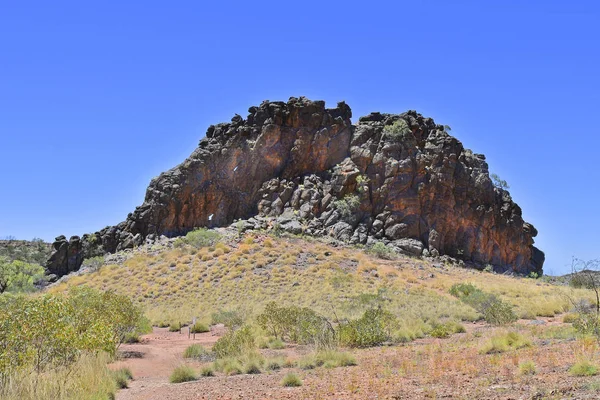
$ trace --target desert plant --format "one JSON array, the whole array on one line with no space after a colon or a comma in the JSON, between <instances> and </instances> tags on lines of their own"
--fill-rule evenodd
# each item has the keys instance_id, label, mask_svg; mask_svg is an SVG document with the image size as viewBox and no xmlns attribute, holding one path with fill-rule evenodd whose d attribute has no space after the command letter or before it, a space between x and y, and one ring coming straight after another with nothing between
<instances>
[{"instance_id":1,"label":"desert plant","mask_svg":"<svg viewBox=\"0 0 600 400\"><path fill-rule=\"evenodd\" d=\"M577 362L569 369L569 373L574 376L592 376L597 374L598 368L588 360L584 359Z\"/></svg>"},{"instance_id":2,"label":"desert plant","mask_svg":"<svg viewBox=\"0 0 600 400\"><path fill-rule=\"evenodd\" d=\"M200 375L203 377L210 377L214 376L214 370L212 366L205 366L201 368Z\"/></svg>"},{"instance_id":3,"label":"desert plant","mask_svg":"<svg viewBox=\"0 0 600 400\"><path fill-rule=\"evenodd\" d=\"M525 361L519 364L519 373L522 375L532 375L536 373L536 367L534 362L532 361Z\"/></svg>"},{"instance_id":4,"label":"desert plant","mask_svg":"<svg viewBox=\"0 0 600 400\"><path fill-rule=\"evenodd\" d=\"M169 327L169 332L180 332L182 327L181 323L177 322L179 323L172 322Z\"/></svg>"},{"instance_id":5,"label":"desert plant","mask_svg":"<svg viewBox=\"0 0 600 400\"><path fill-rule=\"evenodd\" d=\"M379 258L384 259L390 260L394 258L396 254L392 249L387 246L382 242L377 242L370 248L369 252L373 254Z\"/></svg>"},{"instance_id":6,"label":"desert plant","mask_svg":"<svg viewBox=\"0 0 600 400\"><path fill-rule=\"evenodd\" d=\"M223 324L230 329L234 330L238 328L243 325L244 321L244 317L239 311L227 310L220 310L211 314L211 321L213 325L219 324Z\"/></svg>"},{"instance_id":7,"label":"desert plant","mask_svg":"<svg viewBox=\"0 0 600 400\"><path fill-rule=\"evenodd\" d=\"M506 190L510 188L507 182L499 177L497 174L493 173L490 176L490 177L494 186L499 189Z\"/></svg>"},{"instance_id":8,"label":"desert plant","mask_svg":"<svg viewBox=\"0 0 600 400\"><path fill-rule=\"evenodd\" d=\"M338 331L340 343L347 346L354 347L368 347L380 345L385 342L390 340L394 331L399 328L399 323L395 315L381 308L374 308L366 311L361 318L343 323L338 326Z\"/></svg>"},{"instance_id":9,"label":"desert plant","mask_svg":"<svg viewBox=\"0 0 600 400\"><path fill-rule=\"evenodd\" d=\"M201 333L210 332L210 328L205 324L200 322L196 322L196 324L192 325L190 328L190 332L193 333Z\"/></svg>"},{"instance_id":10,"label":"desert plant","mask_svg":"<svg viewBox=\"0 0 600 400\"><path fill-rule=\"evenodd\" d=\"M407 122L403 118L395 121L390 125L386 125L384 128L384 132L387 136L396 141L401 141L411 132Z\"/></svg>"},{"instance_id":11,"label":"desert plant","mask_svg":"<svg viewBox=\"0 0 600 400\"><path fill-rule=\"evenodd\" d=\"M511 350L515 350L531 346L531 341L520 334L516 332L513 331L502 334L499 334L494 336L480 349L480 353L485 354L500 353L505 352Z\"/></svg>"},{"instance_id":12,"label":"desert plant","mask_svg":"<svg viewBox=\"0 0 600 400\"><path fill-rule=\"evenodd\" d=\"M200 359L207 356L209 353L204 347L198 344L192 344L185 349L183 356L185 358L193 358Z\"/></svg>"},{"instance_id":13,"label":"desert plant","mask_svg":"<svg viewBox=\"0 0 600 400\"><path fill-rule=\"evenodd\" d=\"M347 194L341 200L336 200L333 204L336 209L341 213L342 217L347 218L351 216L358 208L360 205L360 200L358 196L354 194Z\"/></svg>"},{"instance_id":14,"label":"desert plant","mask_svg":"<svg viewBox=\"0 0 600 400\"><path fill-rule=\"evenodd\" d=\"M282 380L281 384L285 387L297 387L302 386L302 381L296 374L292 373L289 373L285 375L285 376Z\"/></svg>"},{"instance_id":15,"label":"desert plant","mask_svg":"<svg viewBox=\"0 0 600 400\"><path fill-rule=\"evenodd\" d=\"M113 376L116 384L119 389L123 389L128 387L129 380L133 379L133 376L131 372L128 368L121 368L113 372Z\"/></svg>"},{"instance_id":16,"label":"desert plant","mask_svg":"<svg viewBox=\"0 0 600 400\"><path fill-rule=\"evenodd\" d=\"M184 245L188 245L197 248L207 247L215 245L222 237L216 231L205 228L198 228L194 230L187 233L185 237L178 238L174 244L176 247L180 247Z\"/></svg>"},{"instance_id":17,"label":"desert plant","mask_svg":"<svg viewBox=\"0 0 600 400\"><path fill-rule=\"evenodd\" d=\"M179 383L193 381L197 379L195 371L190 367L186 365L180 365L174 370L170 376L169 381L172 383Z\"/></svg>"},{"instance_id":18,"label":"desert plant","mask_svg":"<svg viewBox=\"0 0 600 400\"><path fill-rule=\"evenodd\" d=\"M216 341L212 349L217 358L236 357L241 355L256 348L256 343L254 335L250 326L246 325L235 331L230 331Z\"/></svg>"},{"instance_id":19,"label":"desert plant","mask_svg":"<svg viewBox=\"0 0 600 400\"><path fill-rule=\"evenodd\" d=\"M502 325L516 321L517 317L510 304L504 302L492 294L486 293L469 283L460 283L452 286L450 290L450 294L458 298L478 311L488 323L496 325Z\"/></svg>"}]
</instances>

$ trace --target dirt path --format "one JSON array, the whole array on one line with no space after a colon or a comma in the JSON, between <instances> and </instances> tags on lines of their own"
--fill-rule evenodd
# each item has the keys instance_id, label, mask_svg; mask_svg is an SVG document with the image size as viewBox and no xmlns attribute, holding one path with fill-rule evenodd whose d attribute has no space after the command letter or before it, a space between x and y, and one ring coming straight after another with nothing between
<instances>
[{"instance_id":1,"label":"dirt path","mask_svg":"<svg viewBox=\"0 0 600 400\"><path fill-rule=\"evenodd\" d=\"M181 330L186 333L169 332L167 328L154 328L153 333L142 337L141 343L135 344L122 345L120 349L128 358L111 364L111 368L116 369L127 366L132 372L135 378L130 384L129 389L118 391L117 400L143 399L157 398L151 395L155 390L162 386L169 385L168 379L173 370L185 361L182 356L185 349L192 344L199 344L209 347L218 339L222 330L217 328L210 332L195 335L195 339L188 338L187 327Z\"/></svg>"}]
</instances>

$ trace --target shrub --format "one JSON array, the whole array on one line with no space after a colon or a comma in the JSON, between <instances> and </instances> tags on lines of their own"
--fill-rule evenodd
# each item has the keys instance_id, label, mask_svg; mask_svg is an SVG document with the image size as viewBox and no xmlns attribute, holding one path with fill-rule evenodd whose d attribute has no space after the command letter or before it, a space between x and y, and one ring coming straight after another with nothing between
<instances>
[{"instance_id":1,"label":"shrub","mask_svg":"<svg viewBox=\"0 0 600 400\"><path fill-rule=\"evenodd\" d=\"M202 346L198 344L193 344L191 345L185 349L183 356L185 358L191 358L200 359L207 356L209 354L207 350Z\"/></svg>"},{"instance_id":2,"label":"shrub","mask_svg":"<svg viewBox=\"0 0 600 400\"><path fill-rule=\"evenodd\" d=\"M360 205L360 200L358 196L354 194L347 194L342 199L334 201L333 205L341 214L345 218L349 217L357 210Z\"/></svg>"},{"instance_id":3,"label":"shrub","mask_svg":"<svg viewBox=\"0 0 600 400\"><path fill-rule=\"evenodd\" d=\"M522 375L532 375L536 373L536 367L533 361L525 361L519 364L519 373Z\"/></svg>"},{"instance_id":4,"label":"shrub","mask_svg":"<svg viewBox=\"0 0 600 400\"><path fill-rule=\"evenodd\" d=\"M171 323L169 327L169 332L180 332L181 330L181 323Z\"/></svg>"},{"instance_id":5,"label":"shrub","mask_svg":"<svg viewBox=\"0 0 600 400\"><path fill-rule=\"evenodd\" d=\"M113 372L113 377L116 385L118 389L123 389L128 387L128 381L134 378L131 372L128 368L121 368L121 369L114 371Z\"/></svg>"},{"instance_id":6,"label":"shrub","mask_svg":"<svg viewBox=\"0 0 600 400\"><path fill-rule=\"evenodd\" d=\"M317 366L322 366L326 368L331 368L353 366L357 365L356 359L350 353L346 352L342 352L331 350L327 351L322 351L316 354L315 358L315 362Z\"/></svg>"},{"instance_id":7,"label":"shrub","mask_svg":"<svg viewBox=\"0 0 600 400\"><path fill-rule=\"evenodd\" d=\"M390 125L386 125L383 130L386 136L389 137L395 141L400 141L404 140L406 136L410 134L410 129L407 122L403 119L399 119L394 122Z\"/></svg>"},{"instance_id":8,"label":"shrub","mask_svg":"<svg viewBox=\"0 0 600 400\"><path fill-rule=\"evenodd\" d=\"M242 367L239 361L235 358L228 358L220 359L216 360L214 364L213 364L215 369L224 373L227 375L236 375L242 373Z\"/></svg>"},{"instance_id":9,"label":"shrub","mask_svg":"<svg viewBox=\"0 0 600 400\"><path fill-rule=\"evenodd\" d=\"M280 307L275 302L271 302L266 305L264 312L257 317L258 324L266 331L277 339L281 339L302 344L311 344L319 348L329 348L334 346L335 338L335 332L332 326L327 319L321 316L309 308L302 308L294 306L288 307Z\"/></svg>"},{"instance_id":10,"label":"shrub","mask_svg":"<svg viewBox=\"0 0 600 400\"><path fill-rule=\"evenodd\" d=\"M392 249L387 246L382 242L377 242L371 247L370 252L379 258L384 259L390 260L394 258L396 254Z\"/></svg>"},{"instance_id":11,"label":"shrub","mask_svg":"<svg viewBox=\"0 0 600 400\"><path fill-rule=\"evenodd\" d=\"M271 358L265 361L265 369L270 370L272 371L281 369L283 367L284 363L285 362L283 358L280 357L276 358Z\"/></svg>"},{"instance_id":12,"label":"shrub","mask_svg":"<svg viewBox=\"0 0 600 400\"><path fill-rule=\"evenodd\" d=\"M580 316L576 313L567 313L563 318L563 323L573 323L577 321L579 317Z\"/></svg>"},{"instance_id":13,"label":"shrub","mask_svg":"<svg viewBox=\"0 0 600 400\"><path fill-rule=\"evenodd\" d=\"M397 318L391 313L380 308L366 310L361 318L338 325L338 331L340 343L347 346L354 347L368 347L380 345L392 339L392 332L399 328L399 324Z\"/></svg>"},{"instance_id":14,"label":"shrub","mask_svg":"<svg viewBox=\"0 0 600 400\"><path fill-rule=\"evenodd\" d=\"M199 228L194 230L187 233L185 237L178 238L174 244L176 247L180 247L186 244L195 248L198 248L214 246L221 238L221 237L216 231L205 228Z\"/></svg>"},{"instance_id":15,"label":"shrub","mask_svg":"<svg viewBox=\"0 0 600 400\"><path fill-rule=\"evenodd\" d=\"M217 340L212 349L217 358L236 357L256 348L255 338L250 326L246 325L235 331L230 331Z\"/></svg>"},{"instance_id":16,"label":"shrub","mask_svg":"<svg viewBox=\"0 0 600 400\"><path fill-rule=\"evenodd\" d=\"M296 374L292 373L287 373L289 374L286 374L281 383L283 387L297 387L302 386L302 381Z\"/></svg>"},{"instance_id":17,"label":"shrub","mask_svg":"<svg viewBox=\"0 0 600 400\"><path fill-rule=\"evenodd\" d=\"M200 374L203 377L210 377L214 376L214 370L212 366L205 366L201 369Z\"/></svg>"},{"instance_id":18,"label":"shrub","mask_svg":"<svg viewBox=\"0 0 600 400\"><path fill-rule=\"evenodd\" d=\"M531 346L531 341L523 336L516 332L509 332L507 333L494 336L480 349L480 353L485 354L500 353L505 352L511 350L515 350Z\"/></svg>"},{"instance_id":19,"label":"shrub","mask_svg":"<svg viewBox=\"0 0 600 400\"><path fill-rule=\"evenodd\" d=\"M209 327L205 324L200 322L197 322L197 323L190 327L190 332L193 333L203 333L208 332L210 331Z\"/></svg>"},{"instance_id":20,"label":"shrub","mask_svg":"<svg viewBox=\"0 0 600 400\"><path fill-rule=\"evenodd\" d=\"M197 379L195 372L191 367L185 365L181 365L176 368L171 375L169 379L171 383L179 383L193 381Z\"/></svg>"},{"instance_id":21,"label":"shrub","mask_svg":"<svg viewBox=\"0 0 600 400\"><path fill-rule=\"evenodd\" d=\"M452 321L442 324L437 323L433 324L433 328L429 333L432 337L439 338L447 338L451 335L457 333L461 333L465 332L464 326L459 323Z\"/></svg>"},{"instance_id":22,"label":"shrub","mask_svg":"<svg viewBox=\"0 0 600 400\"><path fill-rule=\"evenodd\" d=\"M138 333L136 332L131 332L126 334L123 340L123 343L131 344L134 343L139 343L140 341L140 337Z\"/></svg>"},{"instance_id":23,"label":"shrub","mask_svg":"<svg viewBox=\"0 0 600 400\"><path fill-rule=\"evenodd\" d=\"M574 376L591 376L596 375L598 371L597 367L592 364L587 360L581 360L576 363L569 369L569 373Z\"/></svg>"},{"instance_id":24,"label":"shrub","mask_svg":"<svg viewBox=\"0 0 600 400\"><path fill-rule=\"evenodd\" d=\"M223 324L230 329L236 329L243 325L244 321L244 317L237 311L228 311L220 310L212 314L211 319L213 325L219 324Z\"/></svg>"},{"instance_id":25,"label":"shrub","mask_svg":"<svg viewBox=\"0 0 600 400\"><path fill-rule=\"evenodd\" d=\"M504 325L516 321L518 317L514 312L511 305L502 301L494 295L486 293L469 283L454 284L450 290L450 294L458 298L465 303L469 305L479 312L488 323L495 325Z\"/></svg>"}]
</instances>

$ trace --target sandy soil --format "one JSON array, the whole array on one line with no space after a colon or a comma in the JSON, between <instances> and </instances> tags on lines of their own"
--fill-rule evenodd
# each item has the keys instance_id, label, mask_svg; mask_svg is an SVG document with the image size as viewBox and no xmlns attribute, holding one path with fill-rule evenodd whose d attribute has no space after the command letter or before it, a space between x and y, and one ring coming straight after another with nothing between
<instances>
[{"instance_id":1,"label":"sandy soil","mask_svg":"<svg viewBox=\"0 0 600 400\"><path fill-rule=\"evenodd\" d=\"M192 342L210 347L223 332L222 328L209 333L197 334L195 340L188 337L186 327L184 334L170 333L167 328L154 330L152 334L144 336L142 343L122 346L121 351L142 357L126 359L112 364L110 368L129 367L135 377L129 388L119 391L116 400L256 399L596 399L600 398L600 391L590 389L589 384L598 381L595 377L578 378L568 375L568 369L576 359L579 343L571 339L534 340L534 347L516 352L488 355L479 353L476 346L500 329L482 323L466 324L467 332L444 339L425 338L403 345L353 351L359 366L331 369L318 368L308 371L293 368L253 375L226 376L222 374L188 383L170 384L167 379L175 367L183 363L182 353ZM301 347L289 346L283 350L267 350L269 357L275 354L296 359L308 350ZM303 379L303 386L296 388L283 388L280 381L291 370ZM538 322L518 321L521 326L528 327L538 325L544 328L563 325L558 318L539 318ZM523 376L519 373L518 364L526 360L535 361L536 374ZM187 363L198 368L203 364ZM595 347L592 351L598 357Z\"/></svg>"}]
</instances>

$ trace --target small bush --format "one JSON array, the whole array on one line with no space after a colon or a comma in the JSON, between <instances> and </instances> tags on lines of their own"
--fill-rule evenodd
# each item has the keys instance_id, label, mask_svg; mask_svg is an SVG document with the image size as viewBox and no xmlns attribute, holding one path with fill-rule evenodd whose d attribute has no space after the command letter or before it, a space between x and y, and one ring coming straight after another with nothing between
<instances>
[{"instance_id":1,"label":"small bush","mask_svg":"<svg viewBox=\"0 0 600 400\"><path fill-rule=\"evenodd\" d=\"M340 343L350 347L370 347L380 345L387 341L391 340L393 332L399 328L399 323L395 315L387 311L380 308L366 310L361 318L347 322L338 326L338 332Z\"/></svg>"},{"instance_id":2,"label":"small bush","mask_svg":"<svg viewBox=\"0 0 600 400\"><path fill-rule=\"evenodd\" d=\"M283 387L297 387L302 386L302 381L296 374L292 373L288 373L283 379L281 383Z\"/></svg>"},{"instance_id":3,"label":"small bush","mask_svg":"<svg viewBox=\"0 0 600 400\"><path fill-rule=\"evenodd\" d=\"M220 324L224 325L230 329L236 329L243 325L244 321L243 317L240 312L234 311L228 311L220 310L214 313L213 313L211 317L211 321L213 325Z\"/></svg>"},{"instance_id":4,"label":"small bush","mask_svg":"<svg viewBox=\"0 0 600 400\"><path fill-rule=\"evenodd\" d=\"M191 367L185 365L181 365L174 370L170 377L170 383L180 383L185 382L197 380L195 372Z\"/></svg>"},{"instance_id":5,"label":"small bush","mask_svg":"<svg viewBox=\"0 0 600 400\"><path fill-rule=\"evenodd\" d=\"M214 345L212 349L217 358L236 357L256 348L255 338L250 326L246 325L235 331L230 331L218 340Z\"/></svg>"},{"instance_id":6,"label":"small bush","mask_svg":"<svg viewBox=\"0 0 600 400\"><path fill-rule=\"evenodd\" d=\"M531 341L523 336L516 332L510 332L494 336L480 349L480 353L485 354L502 353L511 350L515 350L531 346Z\"/></svg>"},{"instance_id":7,"label":"small bush","mask_svg":"<svg viewBox=\"0 0 600 400\"><path fill-rule=\"evenodd\" d=\"M129 344L138 343L140 342L140 337L138 333L136 332L130 332L124 335L123 343Z\"/></svg>"},{"instance_id":8,"label":"small bush","mask_svg":"<svg viewBox=\"0 0 600 400\"><path fill-rule=\"evenodd\" d=\"M331 351L324 351L317 353L316 357L316 361L317 365L321 365L327 368L331 368L353 366L357 365L356 359L350 353L346 352L342 352L330 350Z\"/></svg>"},{"instance_id":9,"label":"small bush","mask_svg":"<svg viewBox=\"0 0 600 400\"><path fill-rule=\"evenodd\" d=\"M275 371L273 370L278 370L282 368L285 362L283 358L272 358L265 361L265 369L268 370Z\"/></svg>"},{"instance_id":10,"label":"small bush","mask_svg":"<svg viewBox=\"0 0 600 400\"><path fill-rule=\"evenodd\" d=\"M569 373L574 376L592 376L597 374L598 368L592 364L587 360L581 360L575 364L569 369Z\"/></svg>"},{"instance_id":11,"label":"small bush","mask_svg":"<svg viewBox=\"0 0 600 400\"><path fill-rule=\"evenodd\" d=\"M128 368L121 368L121 369L114 371L113 372L113 377L117 388L122 389L127 388L129 380L133 379L133 376L131 372Z\"/></svg>"},{"instance_id":12,"label":"small bush","mask_svg":"<svg viewBox=\"0 0 600 400\"><path fill-rule=\"evenodd\" d=\"M358 196L354 194L347 194L343 199L338 200L333 203L334 207L341 213L342 217L349 217L357 210L360 205L360 200Z\"/></svg>"},{"instance_id":13,"label":"small bush","mask_svg":"<svg viewBox=\"0 0 600 400\"><path fill-rule=\"evenodd\" d=\"M210 377L214 376L214 370L212 366L205 366L201 369L200 374L203 377Z\"/></svg>"},{"instance_id":14,"label":"small bush","mask_svg":"<svg viewBox=\"0 0 600 400\"><path fill-rule=\"evenodd\" d=\"M262 372L260 362L255 359L249 359L244 362L244 363L242 367L244 373L249 374L259 374Z\"/></svg>"},{"instance_id":15,"label":"small bush","mask_svg":"<svg viewBox=\"0 0 600 400\"><path fill-rule=\"evenodd\" d=\"M169 327L169 332L180 332L181 330L181 324L179 323L171 323Z\"/></svg>"},{"instance_id":16,"label":"small bush","mask_svg":"<svg viewBox=\"0 0 600 400\"><path fill-rule=\"evenodd\" d=\"M390 260L394 258L396 254L392 249L387 246L382 242L377 242L370 248L370 252L379 258L384 259Z\"/></svg>"},{"instance_id":17,"label":"small bush","mask_svg":"<svg viewBox=\"0 0 600 400\"><path fill-rule=\"evenodd\" d=\"M465 303L469 305L479 312L488 323L495 325L504 325L516 321L518 317L514 312L511 305L502 301L494 295L486 293L469 283L454 284L450 290L450 294L458 298Z\"/></svg>"},{"instance_id":18,"label":"small bush","mask_svg":"<svg viewBox=\"0 0 600 400\"><path fill-rule=\"evenodd\" d=\"M216 231L203 228L199 228L187 233L185 237L178 238L175 242L173 246L181 247L186 244L195 248L199 248L213 246L222 238Z\"/></svg>"},{"instance_id":19,"label":"small bush","mask_svg":"<svg viewBox=\"0 0 600 400\"><path fill-rule=\"evenodd\" d=\"M190 327L190 332L193 333L203 333L208 332L210 331L209 327L205 324L200 322L197 322L197 323Z\"/></svg>"},{"instance_id":20,"label":"small bush","mask_svg":"<svg viewBox=\"0 0 600 400\"><path fill-rule=\"evenodd\" d=\"M274 340L268 342L268 348L274 350L278 350L283 349L286 347L284 342L282 340L278 339L274 339Z\"/></svg>"},{"instance_id":21,"label":"small bush","mask_svg":"<svg viewBox=\"0 0 600 400\"><path fill-rule=\"evenodd\" d=\"M193 344L191 345L185 349L184 354L183 353L184 358L191 358L202 359L200 358L205 357L208 355L208 351L202 346L198 344Z\"/></svg>"},{"instance_id":22,"label":"small bush","mask_svg":"<svg viewBox=\"0 0 600 400\"><path fill-rule=\"evenodd\" d=\"M224 359L219 359L215 361L213 365L215 370L220 371L229 376L232 375L242 374L242 365L237 359L233 358L222 358Z\"/></svg>"},{"instance_id":23,"label":"small bush","mask_svg":"<svg viewBox=\"0 0 600 400\"><path fill-rule=\"evenodd\" d=\"M519 364L519 373L522 375L532 375L536 373L536 367L533 361L525 361Z\"/></svg>"},{"instance_id":24,"label":"small bush","mask_svg":"<svg viewBox=\"0 0 600 400\"><path fill-rule=\"evenodd\" d=\"M454 321L450 321L443 324L439 324L437 323L433 325L433 329L429 333L432 337L439 338L447 338L451 335L457 333L462 333L466 331L463 325Z\"/></svg>"},{"instance_id":25,"label":"small bush","mask_svg":"<svg viewBox=\"0 0 600 400\"><path fill-rule=\"evenodd\" d=\"M566 314L563 318L563 323L573 323L577 321L579 317L580 316L576 313L568 313L570 314Z\"/></svg>"},{"instance_id":26,"label":"small bush","mask_svg":"<svg viewBox=\"0 0 600 400\"><path fill-rule=\"evenodd\" d=\"M386 136L390 138L395 141L403 141L411 132L407 122L403 119L398 119L394 123L390 125L386 125L383 130Z\"/></svg>"}]
</instances>

